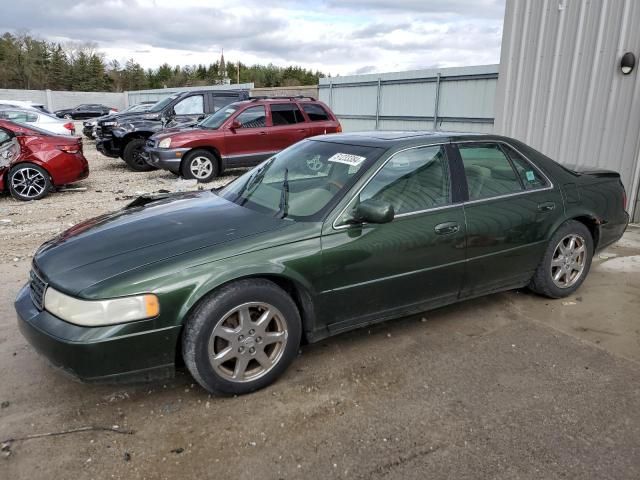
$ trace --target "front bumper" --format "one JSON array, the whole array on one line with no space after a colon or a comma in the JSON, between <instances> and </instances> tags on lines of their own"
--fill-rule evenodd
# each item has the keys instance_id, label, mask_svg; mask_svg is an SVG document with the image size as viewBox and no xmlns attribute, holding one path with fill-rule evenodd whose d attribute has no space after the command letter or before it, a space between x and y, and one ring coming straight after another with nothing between
<instances>
[{"instance_id":1,"label":"front bumper","mask_svg":"<svg viewBox=\"0 0 640 480\"><path fill-rule=\"evenodd\" d=\"M184 148L166 149L146 146L145 149L146 159L147 163L157 168L167 170L179 174L182 159L185 153L191 149L189 148Z\"/></svg>"},{"instance_id":2,"label":"front bumper","mask_svg":"<svg viewBox=\"0 0 640 480\"><path fill-rule=\"evenodd\" d=\"M83 128L83 133L86 137L91 139L95 138L94 129L95 127L91 125L84 125Z\"/></svg>"},{"instance_id":3,"label":"front bumper","mask_svg":"<svg viewBox=\"0 0 640 480\"><path fill-rule=\"evenodd\" d=\"M52 364L82 381L91 382L124 382L150 380L170 377L174 374L176 350L180 336L181 326L158 328L154 319L102 327L83 327L66 322L45 311L39 311L30 298L28 283L20 291L15 302L19 328L31 345Z\"/></svg>"},{"instance_id":4,"label":"front bumper","mask_svg":"<svg viewBox=\"0 0 640 480\"><path fill-rule=\"evenodd\" d=\"M114 142L113 138L101 138L96 140L96 149L101 153L106 156L114 158L118 158L120 155L120 147Z\"/></svg>"}]
</instances>

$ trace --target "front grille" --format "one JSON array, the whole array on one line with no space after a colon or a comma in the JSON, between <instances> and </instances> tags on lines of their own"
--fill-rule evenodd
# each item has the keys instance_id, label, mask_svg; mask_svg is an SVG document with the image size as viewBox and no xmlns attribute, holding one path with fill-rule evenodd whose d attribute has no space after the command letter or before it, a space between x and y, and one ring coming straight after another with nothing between
<instances>
[{"instance_id":1,"label":"front grille","mask_svg":"<svg viewBox=\"0 0 640 480\"><path fill-rule=\"evenodd\" d=\"M30 273L30 293L32 300L38 309L42 310L44 306L44 297L47 286L47 284L37 270L37 268L34 264Z\"/></svg>"}]
</instances>

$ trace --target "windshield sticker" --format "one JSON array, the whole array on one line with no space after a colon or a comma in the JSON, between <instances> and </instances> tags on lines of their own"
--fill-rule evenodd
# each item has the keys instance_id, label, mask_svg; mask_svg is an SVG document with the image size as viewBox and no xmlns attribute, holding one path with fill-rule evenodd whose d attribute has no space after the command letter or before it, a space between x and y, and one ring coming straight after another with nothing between
<instances>
[{"instance_id":1,"label":"windshield sticker","mask_svg":"<svg viewBox=\"0 0 640 480\"><path fill-rule=\"evenodd\" d=\"M366 158L361 156L343 153L337 153L328 158L328 162L343 163L352 166L357 166L361 164Z\"/></svg>"},{"instance_id":2,"label":"windshield sticker","mask_svg":"<svg viewBox=\"0 0 640 480\"><path fill-rule=\"evenodd\" d=\"M535 176L533 171L526 171L526 177L529 182L531 182L535 181Z\"/></svg>"}]
</instances>

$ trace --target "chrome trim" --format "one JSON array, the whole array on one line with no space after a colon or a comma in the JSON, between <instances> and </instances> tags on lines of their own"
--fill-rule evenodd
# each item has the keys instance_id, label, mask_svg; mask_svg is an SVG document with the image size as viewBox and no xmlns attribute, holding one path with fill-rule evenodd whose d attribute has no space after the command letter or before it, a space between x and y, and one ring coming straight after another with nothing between
<instances>
[{"instance_id":1,"label":"chrome trim","mask_svg":"<svg viewBox=\"0 0 640 480\"><path fill-rule=\"evenodd\" d=\"M511 144L502 140L467 140L453 141L409 147L396 152L385 161L369 178L366 182L354 195L347 203L345 207L337 216L332 223L333 230L339 230L352 227L352 225L336 225L337 220L342 217L353 201L385 165L396 155L408 150L432 146L453 145L464 143L499 143L510 147L519 154L548 182L548 186L529 190L525 190L508 194L474 200L469 200L465 201L413 212L409 212L397 215L393 218L401 218L454 207L469 205L517 196L531 193L552 190L554 185L547 175L525 155L521 151Z\"/></svg>"},{"instance_id":2,"label":"chrome trim","mask_svg":"<svg viewBox=\"0 0 640 480\"><path fill-rule=\"evenodd\" d=\"M44 308L45 295L49 285L48 284L37 271L37 268L34 263L30 272L29 290L32 301L41 312ZM34 293L34 289L33 285L34 281L40 282L41 288L41 292L39 302Z\"/></svg>"}]
</instances>

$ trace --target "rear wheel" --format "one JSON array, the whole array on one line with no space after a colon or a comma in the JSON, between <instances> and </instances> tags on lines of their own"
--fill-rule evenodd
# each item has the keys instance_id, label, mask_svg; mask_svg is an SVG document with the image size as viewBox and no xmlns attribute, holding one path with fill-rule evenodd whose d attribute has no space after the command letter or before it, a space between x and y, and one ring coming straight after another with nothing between
<instances>
[{"instance_id":1,"label":"rear wheel","mask_svg":"<svg viewBox=\"0 0 640 480\"><path fill-rule=\"evenodd\" d=\"M568 296L575 292L584 281L590 269L594 247L592 235L586 226L579 222L571 220L561 225L552 237L547 247L545 254L530 283L530 288L537 293L552 298L560 298Z\"/></svg>"},{"instance_id":2,"label":"rear wheel","mask_svg":"<svg viewBox=\"0 0 640 480\"><path fill-rule=\"evenodd\" d=\"M286 292L270 281L258 279L249 279L235 282L223 287L201 302L190 315L185 326L182 345L185 364L197 382L210 392L227 395L248 393L264 387L275 381L285 370L297 355L301 337L301 321L296 305Z\"/></svg>"},{"instance_id":3,"label":"rear wheel","mask_svg":"<svg viewBox=\"0 0 640 480\"><path fill-rule=\"evenodd\" d=\"M130 169L139 172L156 170L154 169L156 168L146 162L144 154L144 148L146 141L145 139L136 138L129 141L124 148L122 158L126 162Z\"/></svg>"},{"instance_id":4,"label":"rear wheel","mask_svg":"<svg viewBox=\"0 0 640 480\"><path fill-rule=\"evenodd\" d=\"M195 179L199 182L204 183L210 182L218 176L219 172L219 165L217 157L211 152L204 150L194 150L186 154L181 165L181 170L182 176L186 179Z\"/></svg>"},{"instance_id":5,"label":"rear wheel","mask_svg":"<svg viewBox=\"0 0 640 480\"><path fill-rule=\"evenodd\" d=\"M34 164L28 163L23 163L15 167L9 172L8 179L9 190L14 199L23 201L36 200L43 198L48 194L52 187L49 175L44 169Z\"/></svg>"}]
</instances>

